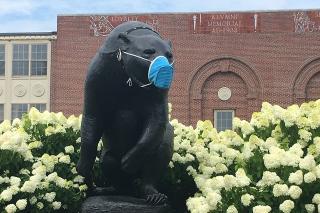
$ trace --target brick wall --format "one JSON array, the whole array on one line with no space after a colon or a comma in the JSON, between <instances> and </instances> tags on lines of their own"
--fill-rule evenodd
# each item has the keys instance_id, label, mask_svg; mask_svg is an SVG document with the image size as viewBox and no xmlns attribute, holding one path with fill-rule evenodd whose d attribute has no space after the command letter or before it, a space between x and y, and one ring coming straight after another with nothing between
<instances>
[{"instance_id":1,"label":"brick wall","mask_svg":"<svg viewBox=\"0 0 320 213\"><path fill-rule=\"evenodd\" d=\"M308 100L320 98L320 11L314 11L300 11L231 13L139 14L109 15L58 16L58 30L53 59L51 111L62 111L67 114L78 114L82 113L83 93L83 84L88 64L105 38L111 28L127 20L139 20L153 25L163 37L172 41L174 47L175 69L175 78L171 89L169 98L173 106L173 116L186 124L193 124L200 119L213 119L213 109L234 109L237 116L243 119L249 119L252 112L260 109L262 100L283 106ZM217 91L222 87L229 87L232 93L230 100L223 101L218 98Z\"/></svg>"}]
</instances>

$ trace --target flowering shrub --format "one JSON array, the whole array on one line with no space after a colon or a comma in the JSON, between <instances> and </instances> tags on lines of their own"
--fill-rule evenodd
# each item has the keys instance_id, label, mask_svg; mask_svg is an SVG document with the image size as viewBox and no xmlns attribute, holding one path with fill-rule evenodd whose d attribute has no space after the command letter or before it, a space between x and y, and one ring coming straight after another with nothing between
<instances>
[{"instance_id":1,"label":"flowering shrub","mask_svg":"<svg viewBox=\"0 0 320 213\"><path fill-rule=\"evenodd\" d=\"M263 102L261 112L254 112L250 122L235 118L233 123L234 129L218 132L213 127L210 121L198 121L196 128L184 126L176 120L170 121L174 128L174 153L168 169L168 174L164 182L170 183L172 197L174 202L185 201L189 211L193 213L222 212L251 212L255 213L274 212L320 212L320 100L302 104L301 106L293 105L286 109ZM78 212L81 201L85 198L86 185L83 184L83 178L77 174L75 166L79 156L80 142L80 129L81 117L71 116L67 118L61 113L40 112L33 108L22 120L16 119L11 123L5 120L0 126L0 212L51 212L57 210L61 212ZM99 177L98 169L94 172ZM98 151L102 148L99 142Z\"/></svg>"},{"instance_id":2,"label":"flowering shrub","mask_svg":"<svg viewBox=\"0 0 320 213\"><path fill-rule=\"evenodd\" d=\"M289 106L286 110L279 106L263 103L261 112L254 112L250 122L235 118L233 122L234 130L227 130L218 133L213 127L210 121L199 121L195 129L182 125L175 120L171 122L175 129L174 148L175 152L169 166L171 175L180 172L175 177L192 177L198 190L192 197L188 198L186 203L189 210L194 213L219 212L252 212L256 213L271 212L320 212L320 100L302 104L301 106L295 105Z\"/></svg>"},{"instance_id":3,"label":"flowering shrub","mask_svg":"<svg viewBox=\"0 0 320 213\"><path fill-rule=\"evenodd\" d=\"M51 113L47 112L41 113L33 107L28 114L24 116L22 120L15 119L11 125L9 121L4 121L0 126L0 211L11 212L21 211L28 212L50 212L56 210L71 212L75 212L79 207L79 203L85 196L86 185L83 184L83 178L77 174L75 167L78 158L78 154L80 146L80 128L81 116L78 118L74 116L67 118L61 113Z\"/></svg>"}]
</instances>

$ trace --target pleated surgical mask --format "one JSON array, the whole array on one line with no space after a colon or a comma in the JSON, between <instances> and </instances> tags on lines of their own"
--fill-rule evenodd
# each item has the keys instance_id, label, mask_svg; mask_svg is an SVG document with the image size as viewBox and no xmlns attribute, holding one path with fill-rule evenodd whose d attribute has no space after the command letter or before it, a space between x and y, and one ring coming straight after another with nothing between
<instances>
[{"instance_id":1,"label":"pleated surgical mask","mask_svg":"<svg viewBox=\"0 0 320 213\"><path fill-rule=\"evenodd\" d=\"M149 83L140 85L140 87L144 87L148 86L152 84L158 88L165 89L169 89L171 85L173 78L174 69L173 67L173 63L170 64L168 60L165 56L158 56L152 60L147 59L137 55L123 51L122 52L127 55L128 55L150 62L150 63L148 71L148 75Z\"/></svg>"}]
</instances>

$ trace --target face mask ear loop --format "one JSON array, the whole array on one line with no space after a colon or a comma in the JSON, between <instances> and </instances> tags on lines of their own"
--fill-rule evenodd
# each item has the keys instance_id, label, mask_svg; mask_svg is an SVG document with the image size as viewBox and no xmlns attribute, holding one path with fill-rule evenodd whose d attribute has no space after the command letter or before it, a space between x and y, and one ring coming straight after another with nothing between
<instances>
[{"instance_id":1,"label":"face mask ear loop","mask_svg":"<svg viewBox=\"0 0 320 213\"><path fill-rule=\"evenodd\" d=\"M118 49L117 56L117 60L120 62L122 59L122 53L121 49Z\"/></svg>"},{"instance_id":2,"label":"face mask ear loop","mask_svg":"<svg viewBox=\"0 0 320 213\"><path fill-rule=\"evenodd\" d=\"M152 61L150 60L137 55L123 51L123 53L137 58L150 62Z\"/></svg>"},{"instance_id":3,"label":"face mask ear loop","mask_svg":"<svg viewBox=\"0 0 320 213\"><path fill-rule=\"evenodd\" d=\"M149 83L144 85L139 86L142 88L152 85L152 82Z\"/></svg>"}]
</instances>

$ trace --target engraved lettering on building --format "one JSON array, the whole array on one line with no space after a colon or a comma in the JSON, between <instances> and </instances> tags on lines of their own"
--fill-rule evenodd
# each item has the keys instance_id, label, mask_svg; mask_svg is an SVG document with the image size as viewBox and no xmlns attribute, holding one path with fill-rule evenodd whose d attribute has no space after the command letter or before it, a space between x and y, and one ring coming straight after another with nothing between
<instances>
[{"instance_id":1,"label":"engraved lettering on building","mask_svg":"<svg viewBox=\"0 0 320 213\"><path fill-rule=\"evenodd\" d=\"M159 21L156 17L140 16L90 16L90 29L93 30L93 35L96 36L106 36L117 26L122 23L129 21L139 21L144 22L150 25L157 31L159 30Z\"/></svg>"},{"instance_id":2,"label":"engraved lettering on building","mask_svg":"<svg viewBox=\"0 0 320 213\"><path fill-rule=\"evenodd\" d=\"M227 32L231 32L236 33L240 31L240 25L239 14L213 14L215 15L211 15L211 19L208 20L207 25L207 26L212 29L210 30L214 33Z\"/></svg>"},{"instance_id":3,"label":"engraved lettering on building","mask_svg":"<svg viewBox=\"0 0 320 213\"><path fill-rule=\"evenodd\" d=\"M316 22L312 20L306 12L298 12L293 14L294 18L295 32L299 33L308 32L313 32L320 31L320 23L316 23ZM314 17L317 18L318 18L320 12L317 12Z\"/></svg>"}]
</instances>

